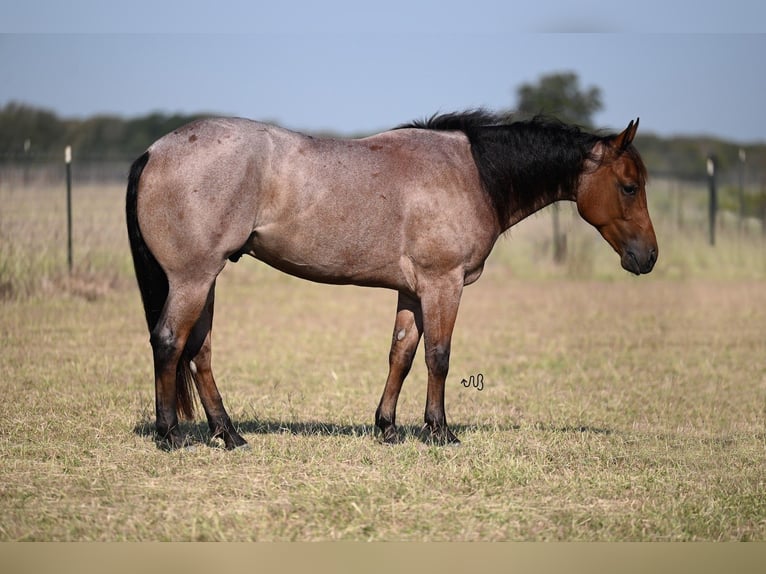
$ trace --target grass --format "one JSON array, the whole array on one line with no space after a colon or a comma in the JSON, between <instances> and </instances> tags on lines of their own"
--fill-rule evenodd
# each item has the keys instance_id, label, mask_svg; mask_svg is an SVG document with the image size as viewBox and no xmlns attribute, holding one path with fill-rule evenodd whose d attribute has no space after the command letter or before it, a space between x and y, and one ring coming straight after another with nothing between
<instances>
[{"instance_id":1,"label":"grass","mask_svg":"<svg viewBox=\"0 0 766 574\"><path fill-rule=\"evenodd\" d=\"M214 341L216 377L232 417L252 449L230 453L210 441L202 417L183 425L197 443L194 449L170 453L157 449L152 436L153 398L150 351L137 291L131 279L119 188L83 188L75 221L75 274L67 276L56 209L42 188L29 196L0 188L4 302L0 303L0 362L4 373L0 411L0 540L229 540L579 540L766 540L766 261L763 243L755 232L743 240L725 230L715 250L705 245L702 227L680 234L671 223L655 216L662 257L654 274L639 279L620 272L617 257L583 224L568 223L569 265L555 268L543 258L549 220L542 216L523 223L498 244L481 281L465 290L454 338L450 378L447 383L447 416L462 442L461 447L433 447L418 440L426 391L422 348L402 393L398 418L408 435L403 445L379 445L372 428L373 415L385 378L396 295L382 290L315 285L285 276L249 259L228 267L219 281ZM462 387L460 379L481 372L485 390Z\"/></svg>"},{"instance_id":2,"label":"grass","mask_svg":"<svg viewBox=\"0 0 766 574\"><path fill-rule=\"evenodd\" d=\"M35 186L27 188L0 187L0 199L2 206L0 213L0 301L21 298L36 294L58 294L62 291L94 299L115 287L132 285L133 281L130 276L132 269L124 220L124 190L119 186L86 185L73 188L73 218L72 233L73 255L73 274L68 274L67 263L66 191L63 186L59 189L43 186Z\"/></svg>"}]
</instances>

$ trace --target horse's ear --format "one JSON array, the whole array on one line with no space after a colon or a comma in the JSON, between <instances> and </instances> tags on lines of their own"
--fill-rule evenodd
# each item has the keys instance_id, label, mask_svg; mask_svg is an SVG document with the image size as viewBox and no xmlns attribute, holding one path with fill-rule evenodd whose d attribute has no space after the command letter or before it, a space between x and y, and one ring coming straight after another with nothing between
<instances>
[{"instance_id":1,"label":"horse's ear","mask_svg":"<svg viewBox=\"0 0 766 574\"><path fill-rule=\"evenodd\" d=\"M638 127L640 118L636 118L635 122L631 120L626 129L614 138L614 145L620 153L625 151L632 142L636 134Z\"/></svg>"}]
</instances>

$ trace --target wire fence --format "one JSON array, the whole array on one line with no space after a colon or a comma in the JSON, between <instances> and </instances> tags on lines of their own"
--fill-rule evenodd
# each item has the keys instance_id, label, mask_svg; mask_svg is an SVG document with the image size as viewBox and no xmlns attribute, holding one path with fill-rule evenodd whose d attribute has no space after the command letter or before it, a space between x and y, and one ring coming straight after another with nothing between
<instances>
[{"instance_id":1,"label":"wire fence","mask_svg":"<svg viewBox=\"0 0 766 574\"><path fill-rule=\"evenodd\" d=\"M124 197L128 171L134 158L90 159L73 155L71 168L72 196L71 229L67 224L67 173L63 150L60 158L32 156L12 161L0 161L0 300L29 292L37 292L40 284L67 275L67 261L73 261L74 276L96 276L108 282L131 279L132 271L124 220ZM662 231L663 263L668 261L668 248L676 244L679 250L709 243L711 180L702 165L699 178L675 177L671 174L651 175L648 190L651 215L658 233ZM738 245L747 245L749 259L739 267L754 265L766 273L766 173L748 171L744 179L735 169L717 173L715 179L717 208L713 228L724 243L735 239ZM575 269L578 276L586 276L594 250L578 224L576 210L561 206L559 228L562 237L553 237L553 211L549 207L536 218L535 230L526 235L524 249L536 263L547 260L553 265ZM741 250L726 251L727 245L718 246L716 265L741 255ZM514 245L525 232L515 230ZM73 254L65 251L70 236Z\"/></svg>"},{"instance_id":2,"label":"wire fence","mask_svg":"<svg viewBox=\"0 0 766 574\"><path fill-rule=\"evenodd\" d=\"M18 158L0 157L0 187L15 189L35 186L52 185L62 182L65 175L64 149L59 157L34 155L27 157ZM129 168L135 157L124 157L105 159L94 159L77 157L76 151L72 159L72 171L73 183L95 184L104 183L118 183L126 181Z\"/></svg>"}]
</instances>

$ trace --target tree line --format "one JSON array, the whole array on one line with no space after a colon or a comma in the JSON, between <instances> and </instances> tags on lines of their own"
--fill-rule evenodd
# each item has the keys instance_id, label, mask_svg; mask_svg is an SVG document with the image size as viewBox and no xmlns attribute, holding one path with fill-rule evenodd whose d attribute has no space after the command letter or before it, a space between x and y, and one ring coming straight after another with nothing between
<instances>
[{"instance_id":1,"label":"tree line","mask_svg":"<svg viewBox=\"0 0 766 574\"><path fill-rule=\"evenodd\" d=\"M7 162L40 159L53 159L63 156L64 146L71 145L77 157L91 161L131 159L139 155L154 141L163 135L190 121L207 116L203 114L192 115L153 113L140 117L127 119L114 115L100 115L82 119L63 119L52 111L12 101L0 109L0 159Z\"/></svg>"}]
</instances>

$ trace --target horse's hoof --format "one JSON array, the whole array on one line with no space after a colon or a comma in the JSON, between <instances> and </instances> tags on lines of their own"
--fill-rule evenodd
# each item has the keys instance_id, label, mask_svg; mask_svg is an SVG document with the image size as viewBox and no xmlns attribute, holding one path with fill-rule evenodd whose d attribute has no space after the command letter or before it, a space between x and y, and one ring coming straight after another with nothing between
<instances>
[{"instance_id":1,"label":"horse's hoof","mask_svg":"<svg viewBox=\"0 0 766 574\"><path fill-rule=\"evenodd\" d=\"M438 446L459 446L461 443L459 439L446 427L441 427L433 428L427 424L421 429L424 434L424 442Z\"/></svg>"},{"instance_id":2,"label":"horse's hoof","mask_svg":"<svg viewBox=\"0 0 766 574\"><path fill-rule=\"evenodd\" d=\"M236 450L247 446L247 441L232 429L230 430L223 429L213 435L216 438L223 440L226 450Z\"/></svg>"},{"instance_id":3,"label":"horse's hoof","mask_svg":"<svg viewBox=\"0 0 766 574\"><path fill-rule=\"evenodd\" d=\"M383 433L381 440L382 444L391 445L395 445L403 443L404 439L402 438L394 427L388 427Z\"/></svg>"},{"instance_id":4,"label":"horse's hoof","mask_svg":"<svg viewBox=\"0 0 766 574\"><path fill-rule=\"evenodd\" d=\"M158 433L155 440L157 447L161 450L170 452L171 451L187 448L193 444L187 437L182 436L178 433L172 433L161 435Z\"/></svg>"},{"instance_id":5,"label":"horse's hoof","mask_svg":"<svg viewBox=\"0 0 766 574\"><path fill-rule=\"evenodd\" d=\"M225 448L230 451L237 450L246 450L250 448L249 444L243 439L239 436L239 440L229 440L225 441Z\"/></svg>"},{"instance_id":6,"label":"horse's hoof","mask_svg":"<svg viewBox=\"0 0 766 574\"><path fill-rule=\"evenodd\" d=\"M462 443L461 442L449 429L446 429L445 445L451 445L458 446Z\"/></svg>"}]
</instances>

